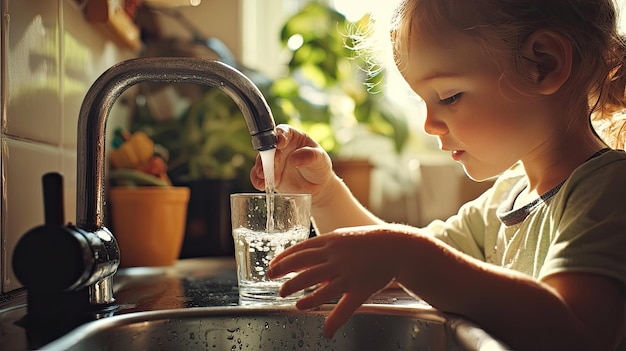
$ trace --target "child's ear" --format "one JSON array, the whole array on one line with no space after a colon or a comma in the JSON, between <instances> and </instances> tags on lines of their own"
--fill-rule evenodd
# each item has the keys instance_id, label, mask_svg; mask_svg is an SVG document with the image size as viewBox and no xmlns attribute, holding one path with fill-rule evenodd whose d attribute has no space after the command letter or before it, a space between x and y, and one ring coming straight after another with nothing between
<instances>
[{"instance_id":1,"label":"child's ear","mask_svg":"<svg viewBox=\"0 0 626 351\"><path fill-rule=\"evenodd\" d=\"M523 45L523 51L524 57L528 60L527 65L530 75L534 78L534 82L539 93L548 95L554 93L559 90L564 83L569 77L572 66L572 48L570 42L563 36L557 32L546 30L538 30L530 35Z\"/></svg>"}]
</instances>

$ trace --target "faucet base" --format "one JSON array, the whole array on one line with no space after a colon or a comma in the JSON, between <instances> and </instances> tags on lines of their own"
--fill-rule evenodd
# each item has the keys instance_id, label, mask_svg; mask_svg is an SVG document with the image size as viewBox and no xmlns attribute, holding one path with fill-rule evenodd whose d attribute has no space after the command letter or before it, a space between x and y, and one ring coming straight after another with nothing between
<instances>
[{"instance_id":1,"label":"faucet base","mask_svg":"<svg viewBox=\"0 0 626 351\"><path fill-rule=\"evenodd\" d=\"M99 306L95 306L88 303L89 287L75 291L55 292L28 292L27 299L27 314L16 323L25 329L28 341L29 348L38 348L66 334L81 325L105 317L112 316L119 306L114 303Z\"/></svg>"}]
</instances>

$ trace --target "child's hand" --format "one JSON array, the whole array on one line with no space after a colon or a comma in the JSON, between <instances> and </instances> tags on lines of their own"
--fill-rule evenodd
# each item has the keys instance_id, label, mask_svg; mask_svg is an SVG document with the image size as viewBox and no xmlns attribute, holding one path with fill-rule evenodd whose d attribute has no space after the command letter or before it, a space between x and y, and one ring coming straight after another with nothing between
<instances>
[{"instance_id":1,"label":"child's hand","mask_svg":"<svg viewBox=\"0 0 626 351\"><path fill-rule=\"evenodd\" d=\"M284 193L308 193L313 195L314 197L323 191L326 185L334 176L332 165L329 155L323 150L319 144L304 133L287 125L277 125L276 130L278 140L274 163L275 173L275 187L277 191ZM253 186L262 191L266 187L260 155L256 161L251 171L250 178Z\"/></svg>"},{"instance_id":2,"label":"child's hand","mask_svg":"<svg viewBox=\"0 0 626 351\"><path fill-rule=\"evenodd\" d=\"M273 279L291 272L300 272L297 276L284 283L279 291L283 297L306 288L319 284L318 289L296 302L299 309L308 309L321 305L341 296L340 300L326 320L323 332L329 339L350 317L358 307L374 294L389 284L397 275L401 258L402 247L405 243L406 234L394 235L393 231L380 226L368 226L342 229L309 239L284 251L273 259L266 274Z\"/></svg>"}]
</instances>

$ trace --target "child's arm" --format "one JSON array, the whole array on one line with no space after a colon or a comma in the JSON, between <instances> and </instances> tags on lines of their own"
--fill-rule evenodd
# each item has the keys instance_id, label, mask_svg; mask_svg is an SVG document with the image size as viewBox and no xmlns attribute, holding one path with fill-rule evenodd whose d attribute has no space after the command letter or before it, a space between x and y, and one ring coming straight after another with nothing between
<instances>
[{"instance_id":1,"label":"child's arm","mask_svg":"<svg viewBox=\"0 0 626 351\"><path fill-rule=\"evenodd\" d=\"M422 298L438 309L459 314L467 317L519 350L612 350L619 334L623 316L623 294L617 282L610 278L597 275L580 273L565 273L551 276L543 281L538 281L527 275L480 261L458 252L428 238L420 237L410 246L421 251L420 256L407 250L404 256L410 261L400 266L397 281L407 289L415 292ZM429 262L426 266L418 262Z\"/></svg>"},{"instance_id":2,"label":"child's arm","mask_svg":"<svg viewBox=\"0 0 626 351\"><path fill-rule=\"evenodd\" d=\"M441 310L466 316L518 350L610 350L622 324L623 296L617 284L606 278L589 275L558 275L541 282L519 273L476 260L453 249L437 240L420 234L417 229L398 225L385 225L343 229L304 242L286 250L273 260L268 275L274 278L295 270L301 272L281 287L281 295L285 296L305 288L319 284L315 291L298 301L297 308L306 309L323 304L339 296L343 296L327 320L324 329L324 335L330 336L349 319L353 312L373 294L383 288L394 278L407 290ZM595 283L583 286L576 282L586 282L591 280Z\"/></svg>"}]
</instances>

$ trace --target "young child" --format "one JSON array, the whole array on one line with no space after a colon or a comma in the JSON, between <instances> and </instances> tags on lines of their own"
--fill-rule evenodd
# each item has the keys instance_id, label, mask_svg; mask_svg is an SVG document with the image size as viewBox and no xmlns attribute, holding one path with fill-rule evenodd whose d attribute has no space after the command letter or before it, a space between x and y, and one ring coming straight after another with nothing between
<instances>
[{"instance_id":1,"label":"young child","mask_svg":"<svg viewBox=\"0 0 626 351\"><path fill-rule=\"evenodd\" d=\"M313 286L319 287L296 303L298 308L309 309L341 296L326 322L323 333L329 338L364 301L393 281L439 310L464 315L517 350L624 350L626 271L626 153L610 147L624 147L617 111L625 112L626 42L617 34L615 5L609 0L404 0L396 12L391 34L396 64L409 86L423 99L427 108L425 131L438 139L440 147L463 166L468 176L477 181L499 176L493 187L446 221L435 221L424 229L384 222L362 207L332 170L330 157L307 135L286 125L278 126L279 141L275 162L275 183L278 192L309 193L313 194L313 217L321 235L284 251L274 259L268 274L274 278L293 271L300 273L282 286L282 296ZM251 172L251 182L259 189L266 188L259 159ZM601 126L606 138L601 138L593 126Z\"/></svg>"}]
</instances>

